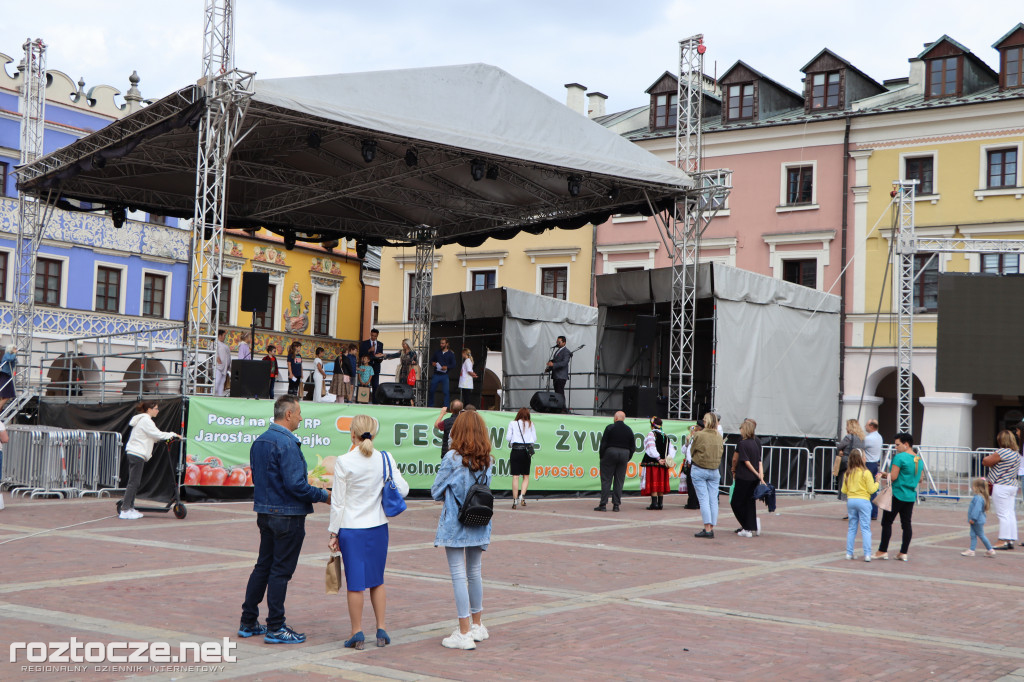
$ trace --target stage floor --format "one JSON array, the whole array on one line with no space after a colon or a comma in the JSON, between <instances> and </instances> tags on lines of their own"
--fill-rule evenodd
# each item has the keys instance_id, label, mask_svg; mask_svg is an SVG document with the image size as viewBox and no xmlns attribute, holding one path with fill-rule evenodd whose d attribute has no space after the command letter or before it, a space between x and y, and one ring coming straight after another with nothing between
<instances>
[{"instance_id":1,"label":"stage floor","mask_svg":"<svg viewBox=\"0 0 1024 682\"><path fill-rule=\"evenodd\" d=\"M235 637L246 579L256 555L258 535L250 503L190 504L186 521L156 513L134 522L112 518L113 500L27 501L5 495L7 506L0 518L0 641L154 641L235 641L238 660L217 672L103 672L88 664L82 673L29 671L1 656L0 680L210 679L506 680L825 679L994 679L1014 673L1024 680L1024 646L1016 641L1024 592L1024 547L992 559L960 557L968 539L965 507L934 501L916 505L910 561L845 561L845 505L830 499L780 498L777 516L759 507L763 536L739 539L724 495L718 536L713 540L695 539L700 513L682 509L683 497L671 495L663 512L646 511L647 499L628 497L619 513L593 513L594 499L540 499L515 512L507 500L498 501L491 547L484 557L484 620L492 636L473 652L451 651L439 645L457 622L444 552L432 546L439 505L418 499L392 523L387 575L389 648L372 647L373 618L368 599L363 617L369 648L362 652L341 648L349 627L344 595L323 595L328 507L322 504L308 520L306 543L286 600L288 623L309 637L303 645L271 645ZM95 519L92 523L30 537L33 532ZM998 525L992 511L988 526L992 538ZM898 523L891 549L898 549Z\"/></svg>"}]
</instances>

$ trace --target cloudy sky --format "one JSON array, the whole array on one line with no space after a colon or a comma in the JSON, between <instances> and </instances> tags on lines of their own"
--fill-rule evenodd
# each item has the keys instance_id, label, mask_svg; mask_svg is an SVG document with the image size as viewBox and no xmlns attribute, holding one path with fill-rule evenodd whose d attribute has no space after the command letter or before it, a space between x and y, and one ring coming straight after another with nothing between
<instances>
[{"instance_id":1,"label":"cloudy sky","mask_svg":"<svg viewBox=\"0 0 1024 682\"><path fill-rule=\"evenodd\" d=\"M940 0L834 2L827 0L717 0L635 0L626 3L603 0L418 0L236 0L236 65L263 78L479 62L495 64L558 100L565 101L564 83L577 82L608 95L609 112L645 103L644 91L664 70L678 71L678 40L702 31L707 45L706 72L720 74L739 58L791 88L800 88L800 67L827 46L879 81L908 75L907 59L921 51L922 45L947 33L997 69L997 55L990 45L1024 18L1022 0L983 0L973 4L969 21L963 1ZM48 44L48 67L86 80L88 86L106 83L126 91L130 72L139 71L143 95L153 100L196 79L200 67L203 0L35 0L29 3L8 3L0 27L0 52L19 60L24 39L40 37Z\"/></svg>"}]
</instances>

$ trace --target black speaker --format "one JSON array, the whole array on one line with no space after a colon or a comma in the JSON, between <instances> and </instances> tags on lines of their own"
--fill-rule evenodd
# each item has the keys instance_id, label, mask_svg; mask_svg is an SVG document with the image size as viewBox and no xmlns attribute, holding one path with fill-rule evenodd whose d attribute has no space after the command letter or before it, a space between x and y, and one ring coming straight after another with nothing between
<instances>
[{"instance_id":1,"label":"black speaker","mask_svg":"<svg viewBox=\"0 0 1024 682\"><path fill-rule=\"evenodd\" d=\"M264 272L243 272L241 293L240 310L248 312L266 313L267 305L269 289L269 274Z\"/></svg>"},{"instance_id":2,"label":"black speaker","mask_svg":"<svg viewBox=\"0 0 1024 682\"><path fill-rule=\"evenodd\" d=\"M379 384L376 393L376 403L382 405L408 405L414 398L414 387L401 383L388 382Z\"/></svg>"},{"instance_id":3,"label":"black speaker","mask_svg":"<svg viewBox=\"0 0 1024 682\"><path fill-rule=\"evenodd\" d=\"M230 391L230 397L257 398L269 397L270 379L272 363L261 360L240 360L236 359L231 362Z\"/></svg>"},{"instance_id":4,"label":"black speaker","mask_svg":"<svg viewBox=\"0 0 1024 682\"><path fill-rule=\"evenodd\" d=\"M658 317L654 315L638 315L635 319L635 331L636 345L641 348L650 346L654 343L658 333Z\"/></svg>"},{"instance_id":5,"label":"black speaker","mask_svg":"<svg viewBox=\"0 0 1024 682\"><path fill-rule=\"evenodd\" d=\"M656 387L652 387L632 385L623 388L623 410L629 418L645 418L653 416L659 416L658 393Z\"/></svg>"},{"instance_id":6,"label":"black speaker","mask_svg":"<svg viewBox=\"0 0 1024 682\"><path fill-rule=\"evenodd\" d=\"M561 413L565 412L565 401L562 395L554 392L542 391L538 391L532 397L530 403L531 410L541 413Z\"/></svg>"}]
</instances>

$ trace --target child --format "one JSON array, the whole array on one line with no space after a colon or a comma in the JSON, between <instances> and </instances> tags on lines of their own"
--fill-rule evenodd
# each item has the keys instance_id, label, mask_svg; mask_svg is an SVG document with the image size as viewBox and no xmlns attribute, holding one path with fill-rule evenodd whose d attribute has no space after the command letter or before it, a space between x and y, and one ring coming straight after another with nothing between
<instances>
[{"instance_id":1,"label":"child","mask_svg":"<svg viewBox=\"0 0 1024 682\"><path fill-rule=\"evenodd\" d=\"M464 348L462 351L463 362L460 375L459 383L459 387L461 391L461 398L465 406L468 405L473 391L474 383L473 379L477 378L478 375L473 371L473 359L470 349Z\"/></svg>"},{"instance_id":2,"label":"child","mask_svg":"<svg viewBox=\"0 0 1024 682\"><path fill-rule=\"evenodd\" d=\"M984 526L986 519L986 513L989 509L991 501L988 490L988 481L984 478L975 478L972 482L972 490L974 494L968 510L968 519L970 527L970 549L961 553L962 556L973 557L979 537L987 550L985 554L988 557L995 557L996 553L991 543L985 535Z\"/></svg>"},{"instance_id":3,"label":"child","mask_svg":"<svg viewBox=\"0 0 1024 682\"><path fill-rule=\"evenodd\" d=\"M368 393L369 392L374 371L373 367L369 363L369 355L362 355L361 362L357 370L358 378L359 389L366 388ZM373 398L365 400L360 400L357 396L357 402L371 402Z\"/></svg>"},{"instance_id":4,"label":"child","mask_svg":"<svg viewBox=\"0 0 1024 682\"><path fill-rule=\"evenodd\" d=\"M847 537L846 559L852 560L858 525L860 529L865 562L871 562L871 529L870 522L871 506L870 497L878 490L879 485L875 478L866 467L863 449L855 448L850 453L841 491L846 495L849 521Z\"/></svg>"}]
</instances>

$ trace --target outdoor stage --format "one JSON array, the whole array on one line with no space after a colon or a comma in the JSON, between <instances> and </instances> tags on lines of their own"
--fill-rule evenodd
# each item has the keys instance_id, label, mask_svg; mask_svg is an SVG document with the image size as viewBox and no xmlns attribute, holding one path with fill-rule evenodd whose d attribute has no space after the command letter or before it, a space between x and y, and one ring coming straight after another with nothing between
<instances>
[{"instance_id":1,"label":"outdoor stage","mask_svg":"<svg viewBox=\"0 0 1024 682\"><path fill-rule=\"evenodd\" d=\"M409 510L391 522L387 581L389 648L358 651L341 648L350 629L343 595L323 595L328 505L309 518L303 554L286 598L288 622L309 638L303 645L268 645L235 637L246 578L256 556L258 534L250 503L191 505L187 521L154 514L133 523L111 518L112 500L10 501L0 516L0 555L0 638L4 641L131 641L168 642L233 640L238 660L218 673L136 673L155 680L274 680L297 679L481 680L852 679L886 677L909 680L991 680L1015 673L1024 677L1024 649L1012 636L1019 626L1022 552L1007 552L994 559L959 557L967 542L965 509L931 501L917 505L910 563L843 561L845 507L835 501L780 499L779 516L759 512L765 532L761 537L739 539L730 532L735 525L724 503L719 536L710 541L692 537L700 527L699 512L682 510L680 496L670 495L664 512L645 511L646 499L627 497L621 514L592 512L593 500L558 499L530 500L527 509L513 511L502 501L495 514L492 543L484 558L484 621L491 635L475 652L452 651L439 646L457 622L444 551L432 546L439 507L430 501L411 501ZM3 680L114 680L129 674L24 672L4 654L0 669ZM94 523L28 538L28 533L96 519ZM373 627L369 604L365 605L364 626Z\"/></svg>"}]
</instances>

